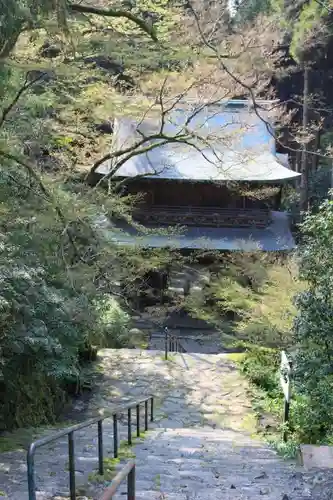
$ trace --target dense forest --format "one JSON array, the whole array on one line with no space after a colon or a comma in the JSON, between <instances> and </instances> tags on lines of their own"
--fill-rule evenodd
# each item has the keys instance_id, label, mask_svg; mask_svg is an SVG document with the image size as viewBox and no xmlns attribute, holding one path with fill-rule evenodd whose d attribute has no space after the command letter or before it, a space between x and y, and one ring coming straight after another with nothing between
<instances>
[{"instance_id":1,"label":"dense forest","mask_svg":"<svg viewBox=\"0 0 333 500\"><path fill-rule=\"evenodd\" d=\"M120 116L144 116L149 113L160 118L161 128L157 138L162 142L191 142L194 133L184 128L177 137L166 134L162 126L168 112L182 99L190 98L202 103L235 98L249 99L260 118L259 98L279 100L274 106L279 126L275 138L280 152L288 153L293 168L302 173L301 182L284 194L284 208L295 216L299 247L296 254L282 257L246 253L227 257L217 270L215 280L208 292L215 300L189 300L187 307L203 318L224 326L226 313L232 310L236 319L228 327L231 334L260 350L257 357L252 353L244 371L261 370L262 378L253 381L266 386L265 362L270 363L280 348L297 346L295 381L297 388L293 427L296 439L319 441L331 437L333 330L332 278L333 206L330 197L332 174L332 44L331 19L333 8L329 1L245 0L229 4L225 1L126 0L122 1L88 0L76 3L69 0L0 0L0 236L1 240L0 335L0 430L53 422L60 413L70 387L81 387L83 363L93 346L121 347L130 344L128 333L133 305L128 303L149 270L169 267L173 260L185 258L166 251L150 251L137 247L123 249L105 237L97 221L102 217L117 217L134 224L132 214L138 197L121 195L121 190L111 173L93 187L89 181L91 174L106 159L113 160L113 173L129 158L152 146L148 136L127 150L111 150L114 119ZM251 277L251 289L244 278Z\"/></svg>"}]
</instances>

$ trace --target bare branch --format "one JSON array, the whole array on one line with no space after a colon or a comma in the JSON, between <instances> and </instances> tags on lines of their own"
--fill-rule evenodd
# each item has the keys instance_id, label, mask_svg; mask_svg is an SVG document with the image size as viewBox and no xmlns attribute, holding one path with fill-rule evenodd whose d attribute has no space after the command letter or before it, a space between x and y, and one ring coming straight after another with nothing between
<instances>
[{"instance_id":1,"label":"bare branch","mask_svg":"<svg viewBox=\"0 0 333 500\"><path fill-rule=\"evenodd\" d=\"M187 2L188 7L192 14L196 22L197 28L202 41L214 54L222 70L235 82L248 92L254 112L259 119L264 123L268 132L274 139L276 143L292 152L299 152L300 148L294 148L289 145L287 146L281 142L279 138L276 135L270 123L259 111L264 109L256 100L254 89L254 84L248 85L244 80L233 73L223 61L229 56L221 55L218 49L206 36L201 27L199 18L190 1ZM313 151L305 150L308 154L324 158L330 157L329 155Z\"/></svg>"},{"instance_id":2,"label":"bare branch","mask_svg":"<svg viewBox=\"0 0 333 500\"><path fill-rule=\"evenodd\" d=\"M45 198L53 207L60 221L64 227L64 233L66 233L69 240L77 256L80 256L80 252L78 250L70 230L68 223L65 216L56 201L51 192L47 189L42 180L36 172L31 164L23 160L19 157L10 153L0 150L0 156L16 163L24 167L29 174L36 182L42 194Z\"/></svg>"},{"instance_id":3,"label":"bare branch","mask_svg":"<svg viewBox=\"0 0 333 500\"><path fill-rule=\"evenodd\" d=\"M149 141L154 139L158 139L160 138L160 134L156 134L148 137L144 137L139 141L133 145L130 146L122 150L108 153L94 163L94 164L87 175L86 178L90 175L94 173L100 165L107 161L133 152L133 150L138 149Z\"/></svg>"},{"instance_id":4,"label":"bare branch","mask_svg":"<svg viewBox=\"0 0 333 500\"><path fill-rule=\"evenodd\" d=\"M332 13L333 11L333 10L328 4L323 1L319 0L315 0L316 3L322 7L327 10L328 13Z\"/></svg>"},{"instance_id":5,"label":"bare branch","mask_svg":"<svg viewBox=\"0 0 333 500\"><path fill-rule=\"evenodd\" d=\"M169 76L166 76L161 86L158 98L158 102L160 106L161 110L161 119L160 134L162 134L164 129L166 116L167 116L168 110L165 110L163 100L164 91L165 89L168 77Z\"/></svg>"},{"instance_id":6,"label":"bare branch","mask_svg":"<svg viewBox=\"0 0 333 500\"><path fill-rule=\"evenodd\" d=\"M147 137L140 142L142 145L153 140L159 140L159 142L152 143L147 146L143 147L138 147L136 144L122 151L121 150L114 153L110 153L103 158L112 159L116 157L120 157L124 154L126 155L120 161L116 163L115 167L111 169L108 173L104 175L96 185L97 188L103 181L112 177L121 167L125 163L130 159L141 154L147 153L157 148L169 143L181 143L185 144L189 141L190 137L189 135L177 136L169 136L162 134L156 134ZM154 173L152 171L152 176Z\"/></svg>"},{"instance_id":7,"label":"bare branch","mask_svg":"<svg viewBox=\"0 0 333 500\"><path fill-rule=\"evenodd\" d=\"M38 81L41 80L46 73L42 73L32 80L28 80L30 72L29 71L26 75L25 80L23 85L18 91L12 101L3 111L0 120L0 128L2 127L7 117L12 110L18 102L21 97L25 91L26 91L31 87Z\"/></svg>"},{"instance_id":8,"label":"bare branch","mask_svg":"<svg viewBox=\"0 0 333 500\"><path fill-rule=\"evenodd\" d=\"M121 9L103 9L92 6L84 5L81 4L69 3L68 7L70 11L79 13L99 15L99 16L117 18L125 18L133 22L138 26L145 32L156 42L158 41L154 28L145 21L131 12Z\"/></svg>"},{"instance_id":9,"label":"bare branch","mask_svg":"<svg viewBox=\"0 0 333 500\"><path fill-rule=\"evenodd\" d=\"M168 113L172 112L177 104L182 101L187 92L195 87L193 82L182 92L175 98L171 105L166 108L163 98L167 79L164 79L162 87L160 88L158 97L156 101L159 105L160 109L160 119L161 123L158 128L158 132L147 135L139 130L142 123L142 118L136 126L136 130L141 138L127 147L117 150L111 151L98 160L92 167L87 177L96 172L99 166L109 160L116 160L107 173L100 178L95 187L98 187L103 181L111 179L116 173L127 161L136 156L148 153L156 149L172 143L183 144L196 150L209 163L215 166L215 162L205 153L205 149L211 149L216 161L221 163L221 159L210 143L210 138L202 137L197 131L190 128L191 121L208 105L218 104L227 95L226 91L222 96L216 97L217 91L215 87L213 93L214 99L204 99L203 103L194 107L193 111L186 117L185 122L174 134L167 133L163 130ZM152 166L151 172L142 174L137 176L157 175L162 172L155 171L155 167ZM200 147L200 142L204 147ZM120 186L125 182L120 182ZM146 116L147 112L143 114Z\"/></svg>"}]
</instances>

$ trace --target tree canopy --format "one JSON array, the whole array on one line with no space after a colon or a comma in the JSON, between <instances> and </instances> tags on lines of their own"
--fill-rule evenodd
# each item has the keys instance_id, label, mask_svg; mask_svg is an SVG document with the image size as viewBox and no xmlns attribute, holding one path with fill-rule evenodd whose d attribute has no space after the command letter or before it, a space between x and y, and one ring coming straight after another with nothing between
<instances>
[{"instance_id":1,"label":"tree canopy","mask_svg":"<svg viewBox=\"0 0 333 500\"><path fill-rule=\"evenodd\" d=\"M217 137L203 137L188 126L198 109L224 99L248 98L257 116L264 120L259 98L281 100L269 110L279 118L280 129L273 133L279 153L288 153L293 168L307 173L306 207L314 212L296 232L305 239L301 252L303 285L294 282L287 266L278 259L271 261L259 255L228 256L221 264L207 293L194 302L192 297L182 305L217 324L232 310L237 317L232 332L257 343L263 329L266 341L284 346L290 341L290 318L296 314L291 298L306 282L307 291L298 296L295 341L305 346L297 366L307 392L312 395L316 364L310 365L311 349L317 349L321 372L326 372L326 388L330 385L330 277L324 275L330 266L331 202L326 202L317 213L318 206L327 196L331 181L331 103L329 76L331 6L315 0L295 5L288 1L242 0L230 10L226 0L177 2L144 0L130 1L0 0L0 244L0 308L0 429L50 422L60 411L69 386L83 384L82 358L91 347L129 345L128 331L134 302L148 271L168 269L176 259L179 264L187 259L176 251L121 247L106 237L99 220L120 219L146 233L150 231L133 219L134 210L143 196L122 195L124 184L113 179L112 172L93 187L88 180L102 162L112 159L115 170L130 157L158 145L156 141L195 145L197 137L209 149ZM139 141L127 149L112 150L114 120L120 116L134 116L139 122L147 117L158 118L161 127L158 133L139 136ZM177 136L165 133L164 126L169 114L183 101L196 102L192 115ZM290 200L298 201L303 187L291 187L283 201L286 208L294 207ZM282 300L275 290L288 278L292 292ZM281 316L288 310L288 322Z\"/></svg>"}]
</instances>

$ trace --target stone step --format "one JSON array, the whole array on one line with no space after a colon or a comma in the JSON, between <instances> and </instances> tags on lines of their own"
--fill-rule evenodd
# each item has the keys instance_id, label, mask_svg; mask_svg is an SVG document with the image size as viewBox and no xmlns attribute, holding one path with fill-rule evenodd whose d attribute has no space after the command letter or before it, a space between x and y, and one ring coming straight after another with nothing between
<instances>
[{"instance_id":1,"label":"stone step","mask_svg":"<svg viewBox=\"0 0 333 500\"><path fill-rule=\"evenodd\" d=\"M165 322L166 326L170 328L178 329L185 329L194 331L197 330L212 330L212 326L204 320L191 317L188 313L182 314L176 311L168 316Z\"/></svg>"},{"instance_id":2,"label":"stone step","mask_svg":"<svg viewBox=\"0 0 333 500\"><path fill-rule=\"evenodd\" d=\"M177 284L171 285L168 288L168 292L171 293L179 293L184 294L184 287L176 283Z\"/></svg>"},{"instance_id":3,"label":"stone step","mask_svg":"<svg viewBox=\"0 0 333 500\"><path fill-rule=\"evenodd\" d=\"M150 426L150 431L129 450L123 453L120 464L115 467L114 474L134 453L136 462L136 476L137 500L261 500L288 500L303 500L311 497L304 490L302 477L295 476L298 470L295 464L284 461L262 442L251 438L254 428L248 425L253 417L247 395L247 385L228 356L224 354L175 354L168 363L163 360L163 350L144 351L139 349L105 349L100 351L96 368L98 384L88 399L87 407L83 405L85 419L109 411L119 404L150 394L155 394L155 421ZM38 450L35 461L36 479L38 490L37 500L68 499L68 452L66 438ZM93 425L75 434L76 474L77 485L87 488L82 498L96 499L110 482L110 478L96 478L97 456L97 426ZM24 451L0 454L0 490L5 493L4 498L12 500L28 500ZM113 431L112 418L104 422L104 457L113 458ZM119 441L126 440L127 434L126 413L119 423ZM116 500L125 499L126 481L115 496ZM133 438L135 433L135 411L133 411Z\"/></svg>"},{"instance_id":4,"label":"stone step","mask_svg":"<svg viewBox=\"0 0 333 500\"><path fill-rule=\"evenodd\" d=\"M184 290L181 288L174 288L172 287L168 289L169 294L171 294L173 296L183 297L184 295Z\"/></svg>"},{"instance_id":5,"label":"stone step","mask_svg":"<svg viewBox=\"0 0 333 500\"><path fill-rule=\"evenodd\" d=\"M186 282L182 280L178 279L172 279L174 280L170 280L168 287L168 291L171 288L182 288L186 287Z\"/></svg>"},{"instance_id":6,"label":"stone step","mask_svg":"<svg viewBox=\"0 0 333 500\"><path fill-rule=\"evenodd\" d=\"M257 500L263 496L268 500L282 500L292 491L293 495L286 497L290 500L303 500L302 490L294 479L293 473L296 468L278 458L274 452L261 444L253 442L250 437L242 437L238 446L234 443L240 440L235 432L220 429L204 428L196 428L180 429L155 430L146 441L135 447L136 459L137 490L142 499L185 499ZM119 493L119 498L123 497L124 487Z\"/></svg>"}]
</instances>

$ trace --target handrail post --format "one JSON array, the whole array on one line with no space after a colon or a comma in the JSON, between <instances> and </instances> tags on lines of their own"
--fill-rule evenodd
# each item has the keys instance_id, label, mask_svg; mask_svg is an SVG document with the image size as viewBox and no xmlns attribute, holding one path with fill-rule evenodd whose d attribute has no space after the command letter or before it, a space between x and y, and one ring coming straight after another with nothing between
<instances>
[{"instance_id":1,"label":"handrail post","mask_svg":"<svg viewBox=\"0 0 333 500\"><path fill-rule=\"evenodd\" d=\"M34 456L35 450L34 445L31 445L28 450L27 455L27 467L28 489L28 494L29 500L36 500L35 482L34 469Z\"/></svg>"},{"instance_id":2,"label":"handrail post","mask_svg":"<svg viewBox=\"0 0 333 500\"><path fill-rule=\"evenodd\" d=\"M101 419L99 422L98 420L98 449L99 469L99 474L102 475L104 474L104 469L103 450L103 423Z\"/></svg>"},{"instance_id":3,"label":"handrail post","mask_svg":"<svg viewBox=\"0 0 333 500\"><path fill-rule=\"evenodd\" d=\"M186 351L183 346L178 336L172 334L170 335L168 331L167 327L165 327L165 360L168 360L168 355L170 352L181 353L185 353Z\"/></svg>"},{"instance_id":4,"label":"handrail post","mask_svg":"<svg viewBox=\"0 0 333 500\"><path fill-rule=\"evenodd\" d=\"M150 421L153 422L154 420L154 398L152 395L151 400L151 410Z\"/></svg>"},{"instance_id":5,"label":"handrail post","mask_svg":"<svg viewBox=\"0 0 333 500\"><path fill-rule=\"evenodd\" d=\"M136 405L136 421L137 433L137 437L140 437L140 404Z\"/></svg>"},{"instance_id":6,"label":"handrail post","mask_svg":"<svg viewBox=\"0 0 333 500\"><path fill-rule=\"evenodd\" d=\"M128 444L131 445L132 445L132 431L131 427L132 423L131 412L131 408L128 408L128 417L127 421L128 429Z\"/></svg>"},{"instance_id":7,"label":"handrail post","mask_svg":"<svg viewBox=\"0 0 333 500\"><path fill-rule=\"evenodd\" d=\"M34 461L36 449L59 439L67 436L68 442L68 462L69 480L70 500L76 500L75 451L75 446L74 433L79 430L94 425L98 424L98 468L100 476L104 474L103 424L103 421L110 416L104 416L90 419L78 424L73 425L51 435L39 439L31 443L27 450L27 474L28 500L36 500L35 465ZM150 421L154 422L154 396L150 395L142 399L134 401L121 407L118 407L112 415L113 419L114 443L114 458L118 457L119 438L118 433L118 418L119 412L128 411L128 443L132 445L132 409L136 408L136 420L137 436L140 437L140 405L144 404L145 408L144 423L145 431L147 431L149 426L149 404L150 406ZM135 498L134 472L132 476L133 479L129 491L129 497L131 500ZM130 471L133 466L134 462L129 462L125 469L121 472L123 480ZM105 496L115 488L114 484L102 498L110 498Z\"/></svg>"},{"instance_id":8,"label":"handrail post","mask_svg":"<svg viewBox=\"0 0 333 500\"><path fill-rule=\"evenodd\" d=\"M135 465L134 465L128 475L127 484L127 499L130 500L135 500Z\"/></svg>"},{"instance_id":9,"label":"handrail post","mask_svg":"<svg viewBox=\"0 0 333 500\"><path fill-rule=\"evenodd\" d=\"M168 330L166 326L165 328L165 360L169 359L168 358Z\"/></svg>"},{"instance_id":10,"label":"handrail post","mask_svg":"<svg viewBox=\"0 0 333 500\"><path fill-rule=\"evenodd\" d=\"M70 494L70 500L76 500L76 496L75 475L75 459L74 438L74 433L73 431L68 434L68 441L69 463L69 472Z\"/></svg>"},{"instance_id":11,"label":"handrail post","mask_svg":"<svg viewBox=\"0 0 333 500\"><path fill-rule=\"evenodd\" d=\"M148 400L146 400L145 403L145 431L149 430L148 429Z\"/></svg>"},{"instance_id":12,"label":"handrail post","mask_svg":"<svg viewBox=\"0 0 333 500\"><path fill-rule=\"evenodd\" d=\"M118 429L117 414L114 414L113 417L113 432L114 450L114 458L118 458Z\"/></svg>"}]
</instances>

